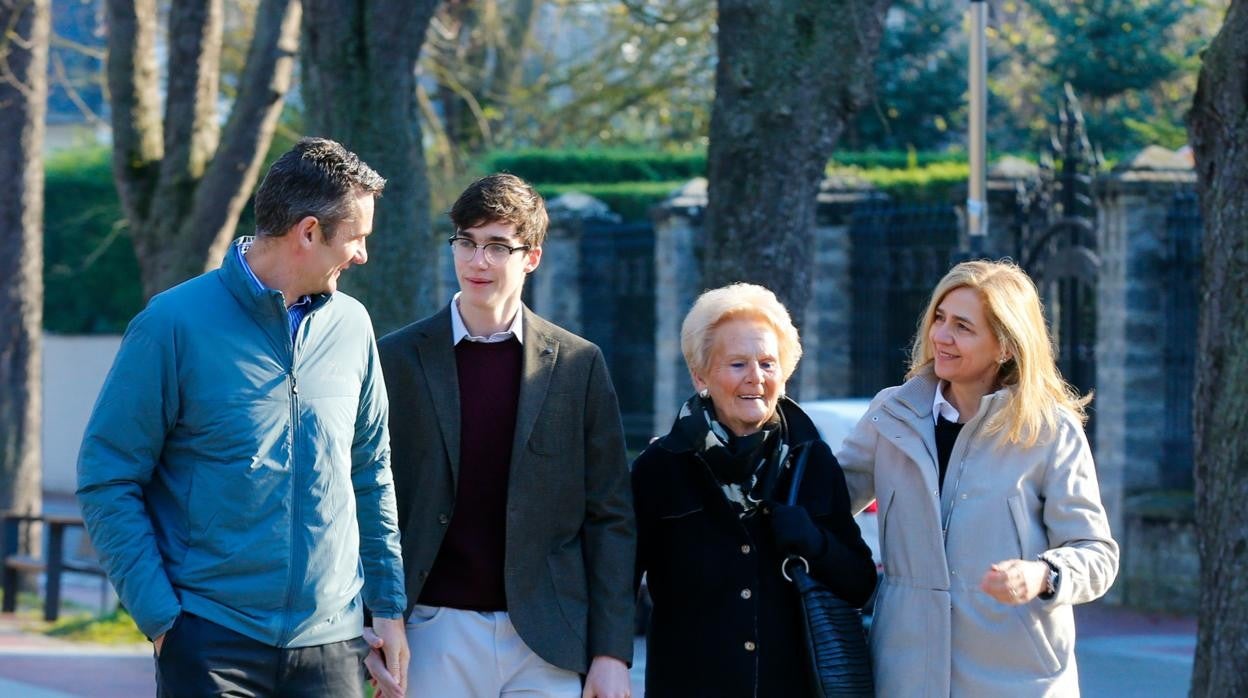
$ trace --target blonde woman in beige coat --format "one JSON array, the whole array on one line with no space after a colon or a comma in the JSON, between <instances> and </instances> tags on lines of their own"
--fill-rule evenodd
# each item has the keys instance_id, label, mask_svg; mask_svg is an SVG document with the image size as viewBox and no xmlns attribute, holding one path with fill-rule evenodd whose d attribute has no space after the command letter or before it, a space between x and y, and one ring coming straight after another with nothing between
<instances>
[{"instance_id":1,"label":"blonde woman in beige coat","mask_svg":"<svg viewBox=\"0 0 1248 698\"><path fill-rule=\"evenodd\" d=\"M1025 273L1011 263L978 261L956 265L938 284L920 322L906 383L880 392L836 455L843 468L855 512L877 498L883 568L870 638L878 696L1078 696L1073 605L1102 597L1117 576L1118 554L1101 501L1094 463L1082 428L1087 397L1078 397L1058 373L1036 289Z\"/></svg>"}]
</instances>

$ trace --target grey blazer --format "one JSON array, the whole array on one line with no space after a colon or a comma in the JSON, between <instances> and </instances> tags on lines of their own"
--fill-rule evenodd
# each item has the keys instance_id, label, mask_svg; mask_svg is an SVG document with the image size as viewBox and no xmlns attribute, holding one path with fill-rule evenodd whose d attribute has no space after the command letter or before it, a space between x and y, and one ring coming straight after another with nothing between
<instances>
[{"instance_id":1,"label":"grey blazer","mask_svg":"<svg viewBox=\"0 0 1248 698\"><path fill-rule=\"evenodd\" d=\"M585 674L593 656L606 655L631 663L634 604L632 582L635 548L635 525L621 419L617 399L601 351L593 344L550 323L523 307L523 371L509 477L504 582L510 619L527 645L552 665ZM385 336L378 343L389 396L392 461L409 606L418 598L454 512L461 434L459 393L449 307Z\"/></svg>"}]
</instances>

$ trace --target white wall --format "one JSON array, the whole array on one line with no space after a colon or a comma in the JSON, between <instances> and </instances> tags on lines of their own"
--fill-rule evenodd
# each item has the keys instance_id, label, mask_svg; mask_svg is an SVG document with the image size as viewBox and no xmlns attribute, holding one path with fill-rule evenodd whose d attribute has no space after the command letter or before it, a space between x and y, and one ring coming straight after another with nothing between
<instances>
[{"instance_id":1,"label":"white wall","mask_svg":"<svg viewBox=\"0 0 1248 698\"><path fill-rule=\"evenodd\" d=\"M98 394L120 344L121 336L69 336L45 334L43 338L43 415L42 420L43 488L46 493L72 495L76 488L76 461L85 426Z\"/></svg>"}]
</instances>

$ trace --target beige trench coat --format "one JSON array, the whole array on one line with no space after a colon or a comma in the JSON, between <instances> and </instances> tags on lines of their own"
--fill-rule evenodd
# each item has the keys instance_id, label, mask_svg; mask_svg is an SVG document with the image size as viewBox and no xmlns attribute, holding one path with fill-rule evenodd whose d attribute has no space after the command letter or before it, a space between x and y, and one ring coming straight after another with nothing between
<instances>
[{"instance_id":1,"label":"beige trench coat","mask_svg":"<svg viewBox=\"0 0 1248 698\"><path fill-rule=\"evenodd\" d=\"M964 426L952 451L943 491L939 491L932 407L937 378L923 375L879 393L836 455L845 473L854 512L878 498L879 535L884 571L878 590L870 639L878 696L1073 696L1079 692L1074 650L1075 632L1072 605L1100 598L1116 579L1119 549L1112 537L1100 498L1094 463L1081 426L1071 415L1030 449L981 434L987 417L1003 408L1009 394L1006 389L984 397L977 415ZM1041 553L1061 569L1056 597L1011 607L997 601L978 588L991 563L1011 559L1035 560Z\"/></svg>"}]
</instances>

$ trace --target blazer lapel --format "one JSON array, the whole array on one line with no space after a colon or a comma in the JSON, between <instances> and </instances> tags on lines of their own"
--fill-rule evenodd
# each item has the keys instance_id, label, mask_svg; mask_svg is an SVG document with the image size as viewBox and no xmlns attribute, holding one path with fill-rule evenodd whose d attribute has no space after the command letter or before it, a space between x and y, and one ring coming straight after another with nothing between
<instances>
[{"instance_id":1,"label":"blazer lapel","mask_svg":"<svg viewBox=\"0 0 1248 698\"><path fill-rule=\"evenodd\" d=\"M452 339L449 304L443 311L434 316L431 326L417 339L417 349L425 380L433 397L433 406L437 416L451 471L453 490L457 489L460 460L460 422L461 412L456 361Z\"/></svg>"},{"instance_id":2,"label":"blazer lapel","mask_svg":"<svg viewBox=\"0 0 1248 698\"><path fill-rule=\"evenodd\" d=\"M545 401L559 349L559 343L538 327L540 319L526 307L521 307L524 314L523 329L524 334L522 375L515 433L512 450L512 465L514 469L532 433L538 416Z\"/></svg>"}]
</instances>

